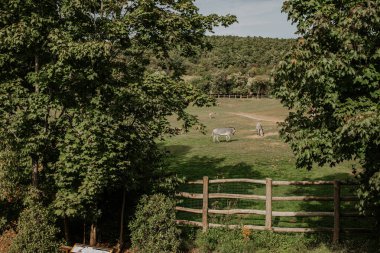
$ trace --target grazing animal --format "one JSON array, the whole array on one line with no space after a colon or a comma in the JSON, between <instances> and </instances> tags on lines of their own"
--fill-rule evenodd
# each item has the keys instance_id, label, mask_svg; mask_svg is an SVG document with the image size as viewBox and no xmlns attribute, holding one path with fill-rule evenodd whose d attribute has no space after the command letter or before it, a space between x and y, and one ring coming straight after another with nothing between
<instances>
[{"instance_id":1,"label":"grazing animal","mask_svg":"<svg viewBox=\"0 0 380 253\"><path fill-rule=\"evenodd\" d=\"M256 125L257 135L262 136L264 136L264 130L260 122L259 121Z\"/></svg>"},{"instance_id":2,"label":"grazing animal","mask_svg":"<svg viewBox=\"0 0 380 253\"><path fill-rule=\"evenodd\" d=\"M208 116L209 116L210 119L215 118L216 113L214 112L210 112Z\"/></svg>"},{"instance_id":3,"label":"grazing animal","mask_svg":"<svg viewBox=\"0 0 380 253\"><path fill-rule=\"evenodd\" d=\"M233 127L229 127L227 128L217 128L213 129L212 133L213 141L213 142L217 141L220 142L219 140L219 136L225 136L227 142L228 141L230 140L232 135L236 132L236 129Z\"/></svg>"}]
</instances>

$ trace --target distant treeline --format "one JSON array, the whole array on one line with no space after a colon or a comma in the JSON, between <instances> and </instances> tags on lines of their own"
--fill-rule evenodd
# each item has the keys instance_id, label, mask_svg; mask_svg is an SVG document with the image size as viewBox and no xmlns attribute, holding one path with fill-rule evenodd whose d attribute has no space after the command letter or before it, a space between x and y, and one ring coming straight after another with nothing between
<instances>
[{"instance_id":1,"label":"distant treeline","mask_svg":"<svg viewBox=\"0 0 380 253\"><path fill-rule=\"evenodd\" d=\"M284 53L289 51L295 40L293 39L285 39L254 37L220 36L210 36L206 38L211 46L211 50L200 51L198 55L185 58L178 55L174 58L173 66L176 71L182 74L182 78L207 93L222 94L268 94L270 87L269 76L274 65L280 61Z\"/></svg>"},{"instance_id":2,"label":"distant treeline","mask_svg":"<svg viewBox=\"0 0 380 253\"><path fill-rule=\"evenodd\" d=\"M185 79L205 92L210 93L241 94L267 94L270 90L269 74L274 65L281 60L282 55L290 49L295 40L291 39L282 39L255 37L217 36L210 36L208 39L212 47L211 51L207 52L203 52L197 57L193 57L184 61L185 75Z\"/></svg>"}]
</instances>

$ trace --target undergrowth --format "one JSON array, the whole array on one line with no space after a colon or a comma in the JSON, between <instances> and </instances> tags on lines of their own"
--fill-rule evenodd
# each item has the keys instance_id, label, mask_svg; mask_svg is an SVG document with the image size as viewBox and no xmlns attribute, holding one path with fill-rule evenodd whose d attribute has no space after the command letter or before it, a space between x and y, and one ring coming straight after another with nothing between
<instances>
[{"instance_id":1,"label":"undergrowth","mask_svg":"<svg viewBox=\"0 0 380 253\"><path fill-rule=\"evenodd\" d=\"M302 253L306 252L321 253L352 253L361 252L374 253L379 252L380 245L375 236L369 235L361 235L347 236L338 244L331 243L331 235L327 234L305 234L283 233L276 233L265 231L252 231L242 227L238 229L218 228L210 228L207 232L203 232L199 229L182 227L182 252L217 253L281 253Z\"/></svg>"}]
</instances>

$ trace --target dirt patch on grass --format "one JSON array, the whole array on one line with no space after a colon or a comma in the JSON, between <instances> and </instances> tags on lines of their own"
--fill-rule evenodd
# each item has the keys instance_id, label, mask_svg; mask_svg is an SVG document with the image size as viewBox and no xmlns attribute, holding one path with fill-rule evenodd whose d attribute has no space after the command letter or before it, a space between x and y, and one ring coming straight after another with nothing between
<instances>
[{"instance_id":1,"label":"dirt patch on grass","mask_svg":"<svg viewBox=\"0 0 380 253\"><path fill-rule=\"evenodd\" d=\"M229 113L235 115L252 119L262 121L272 122L276 123L279 122L283 122L284 120L285 119L280 117L266 116L254 114L242 113Z\"/></svg>"},{"instance_id":2,"label":"dirt patch on grass","mask_svg":"<svg viewBox=\"0 0 380 253\"><path fill-rule=\"evenodd\" d=\"M263 136L259 136L256 134L247 136L246 138L251 139L255 139L264 138L266 137L279 135L279 133L275 132L270 132L272 133L267 133Z\"/></svg>"}]
</instances>

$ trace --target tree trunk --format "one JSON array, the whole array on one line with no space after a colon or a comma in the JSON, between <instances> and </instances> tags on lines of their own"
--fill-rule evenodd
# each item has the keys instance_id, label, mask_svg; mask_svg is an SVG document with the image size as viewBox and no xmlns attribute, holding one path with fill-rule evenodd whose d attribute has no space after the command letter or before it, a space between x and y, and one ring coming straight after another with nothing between
<instances>
[{"instance_id":1,"label":"tree trunk","mask_svg":"<svg viewBox=\"0 0 380 253\"><path fill-rule=\"evenodd\" d=\"M126 191L127 190L123 189L123 196L121 210L120 228L119 243L119 249L122 250L124 246L124 223L125 209L126 195Z\"/></svg>"},{"instance_id":2,"label":"tree trunk","mask_svg":"<svg viewBox=\"0 0 380 253\"><path fill-rule=\"evenodd\" d=\"M90 240L89 245L92 246L96 246L97 240L97 227L96 223L92 223L91 225L90 232Z\"/></svg>"},{"instance_id":3,"label":"tree trunk","mask_svg":"<svg viewBox=\"0 0 380 253\"><path fill-rule=\"evenodd\" d=\"M38 188L38 165L39 167L38 160L38 156L36 155L32 155L32 185L36 188Z\"/></svg>"},{"instance_id":4,"label":"tree trunk","mask_svg":"<svg viewBox=\"0 0 380 253\"><path fill-rule=\"evenodd\" d=\"M38 157L36 154L32 154L31 156L32 160L32 185L37 188L38 188L38 166L39 166L38 162ZM40 65L39 64L39 58L37 54L35 54L35 73L38 74L39 72ZM35 92L38 93L39 93L39 87L38 80L35 85Z\"/></svg>"},{"instance_id":5,"label":"tree trunk","mask_svg":"<svg viewBox=\"0 0 380 253\"><path fill-rule=\"evenodd\" d=\"M83 226L83 244L86 244L86 224L84 221Z\"/></svg>"},{"instance_id":6,"label":"tree trunk","mask_svg":"<svg viewBox=\"0 0 380 253\"><path fill-rule=\"evenodd\" d=\"M68 244L70 241L69 226L69 220L67 216L65 214L64 219L64 230L65 240Z\"/></svg>"},{"instance_id":7,"label":"tree trunk","mask_svg":"<svg viewBox=\"0 0 380 253\"><path fill-rule=\"evenodd\" d=\"M39 93L39 86L38 79L38 75L40 68L39 57L36 53L35 58L35 72L37 75L37 80L35 86L35 92L38 93Z\"/></svg>"}]
</instances>

